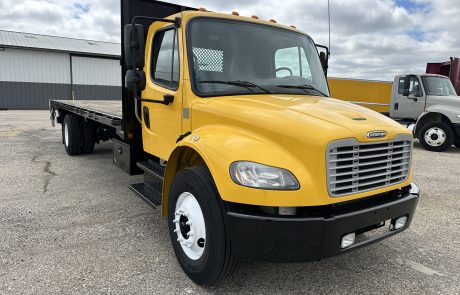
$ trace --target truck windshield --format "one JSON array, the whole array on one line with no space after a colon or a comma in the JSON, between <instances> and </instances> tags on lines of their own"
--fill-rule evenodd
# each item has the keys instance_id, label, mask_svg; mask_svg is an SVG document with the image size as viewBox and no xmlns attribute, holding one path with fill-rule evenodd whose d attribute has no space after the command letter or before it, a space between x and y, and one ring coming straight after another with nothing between
<instances>
[{"instance_id":1,"label":"truck windshield","mask_svg":"<svg viewBox=\"0 0 460 295\"><path fill-rule=\"evenodd\" d=\"M192 21L188 30L188 51L190 72L193 90L200 96L218 96L223 95L273 93L280 94L305 94L323 96L329 96L326 80L318 57L318 53L312 39L305 35L286 29L240 21L209 18L199 18Z\"/></svg>"},{"instance_id":2,"label":"truck windshield","mask_svg":"<svg viewBox=\"0 0 460 295\"><path fill-rule=\"evenodd\" d=\"M428 95L445 96L457 96L457 95L450 80L446 77L426 76L422 76L422 79L426 94Z\"/></svg>"}]
</instances>

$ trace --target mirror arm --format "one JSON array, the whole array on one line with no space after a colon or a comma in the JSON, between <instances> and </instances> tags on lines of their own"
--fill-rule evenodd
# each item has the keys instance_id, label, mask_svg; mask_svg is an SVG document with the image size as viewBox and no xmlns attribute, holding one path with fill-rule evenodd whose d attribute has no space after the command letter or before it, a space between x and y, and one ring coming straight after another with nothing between
<instances>
[{"instance_id":1,"label":"mirror arm","mask_svg":"<svg viewBox=\"0 0 460 295\"><path fill-rule=\"evenodd\" d=\"M163 100L147 99L139 97L137 93L137 91L134 92L134 97L137 101L142 102L156 103L159 104L168 105L173 102L174 98L174 96L173 95L165 94Z\"/></svg>"},{"instance_id":2,"label":"mirror arm","mask_svg":"<svg viewBox=\"0 0 460 295\"><path fill-rule=\"evenodd\" d=\"M179 28L181 24L181 19L180 17L176 17L173 19L169 19L153 17L143 16L135 16L132 20L132 25L134 26L137 20L142 19L146 20L150 20L153 22L158 21L162 22L173 23L176 28Z\"/></svg>"}]
</instances>

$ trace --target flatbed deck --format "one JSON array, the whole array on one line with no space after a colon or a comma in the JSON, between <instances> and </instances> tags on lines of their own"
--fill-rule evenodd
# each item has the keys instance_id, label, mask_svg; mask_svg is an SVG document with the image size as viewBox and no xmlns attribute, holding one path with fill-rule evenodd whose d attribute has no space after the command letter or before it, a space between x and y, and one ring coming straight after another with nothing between
<instances>
[{"instance_id":1,"label":"flatbed deck","mask_svg":"<svg viewBox=\"0 0 460 295\"><path fill-rule=\"evenodd\" d=\"M57 110L61 109L69 112L77 114L84 117L115 128L120 129L122 125L122 100L50 100L50 106L51 110Z\"/></svg>"}]
</instances>

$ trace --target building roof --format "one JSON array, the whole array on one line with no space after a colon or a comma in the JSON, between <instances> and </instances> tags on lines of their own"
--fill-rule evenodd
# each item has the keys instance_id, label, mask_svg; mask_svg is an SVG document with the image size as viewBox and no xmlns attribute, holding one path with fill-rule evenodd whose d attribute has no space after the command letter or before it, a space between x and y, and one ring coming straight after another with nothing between
<instances>
[{"instance_id":1,"label":"building roof","mask_svg":"<svg viewBox=\"0 0 460 295\"><path fill-rule=\"evenodd\" d=\"M118 57L119 59L121 52L121 47L120 43L116 43L88 40L44 35L27 33L10 31L0 30L0 47L8 47L21 48L36 49L50 51L55 51L64 52L85 54L99 56Z\"/></svg>"}]
</instances>

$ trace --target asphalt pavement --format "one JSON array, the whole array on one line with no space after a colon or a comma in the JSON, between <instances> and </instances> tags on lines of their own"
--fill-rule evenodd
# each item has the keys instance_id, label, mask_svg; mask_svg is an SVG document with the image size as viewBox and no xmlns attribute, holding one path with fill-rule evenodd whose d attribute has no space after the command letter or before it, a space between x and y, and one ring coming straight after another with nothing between
<instances>
[{"instance_id":1,"label":"asphalt pavement","mask_svg":"<svg viewBox=\"0 0 460 295\"><path fill-rule=\"evenodd\" d=\"M381 242L343 255L312 263L281 264L244 262L233 276L213 287L199 287L186 277L178 265L170 244L166 220L129 190L128 185L142 180L141 176L129 176L112 164L111 142L97 145L94 154L68 157L62 144L60 126L51 127L48 111L0 111L0 294L226 294L230 293L261 294L460 294L460 148L453 148L443 154L425 151L416 142L413 158L415 181L422 191L416 214L410 228L404 232Z\"/></svg>"}]
</instances>

